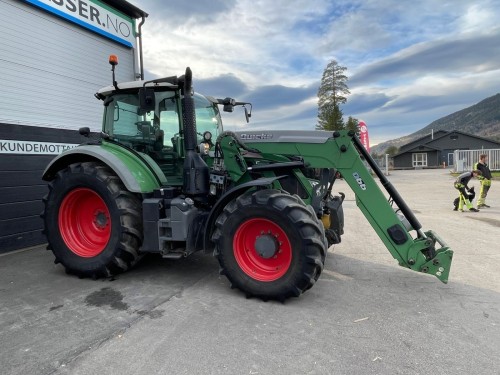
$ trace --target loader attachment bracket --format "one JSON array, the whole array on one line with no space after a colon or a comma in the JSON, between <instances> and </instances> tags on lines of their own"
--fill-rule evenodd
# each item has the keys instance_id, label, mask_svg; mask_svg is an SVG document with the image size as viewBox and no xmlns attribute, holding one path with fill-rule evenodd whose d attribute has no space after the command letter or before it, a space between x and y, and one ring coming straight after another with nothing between
<instances>
[{"instance_id":1,"label":"loader attachment bracket","mask_svg":"<svg viewBox=\"0 0 500 375\"><path fill-rule=\"evenodd\" d=\"M444 283L447 283L452 262L453 252L448 246L436 233L431 230L425 232L426 238L416 240L408 252L408 258L407 262L410 268L416 271L430 274L435 276ZM434 248L437 242L441 247L438 249Z\"/></svg>"},{"instance_id":2,"label":"loader attachment bracket","mask_svg":"<svg viewBox=\"0 0 500 375\"><path fill-rule=\"evenodd\" d=\"M432 274L436 276L440 280L444 283L447 283L452 262L453 252L444 241L436 233L431 230L424 233L433 241L433 244L438 243L441 245L441 249L436 250L436 255L430 260L423 265L420 271L426 273Z\"/></svg>"}]
</instances>

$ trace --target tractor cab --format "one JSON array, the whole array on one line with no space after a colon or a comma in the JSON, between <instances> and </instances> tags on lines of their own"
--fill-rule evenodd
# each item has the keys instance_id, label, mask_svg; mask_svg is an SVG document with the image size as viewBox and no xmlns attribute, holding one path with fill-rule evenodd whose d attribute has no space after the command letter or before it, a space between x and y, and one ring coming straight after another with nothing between
<instances>
[{"instance_id":1,"label":"tractor cab","mask_svg":"<svg viewBox=\"0 0 500 375\"><path fill-rule=\"evenodd\" d=\"M252 104L245 102L238 102L232 98L217 99L192 92L191 76L174 76L145 81L138 81L119 83L115 80L115 67L119 64L116 55L111 55L109 59L112 69L112 85L101 89L95 95L97 99L102 100L105 108L103 119L103 139L124 147L151 158L160 169L170 186L183 186L186 181L185 173L192 169L194 160L196 165L197 185L208 183L207 167L203 161L214 144L214 140L222 133L222 123L218 106L222 105L225 112L233 112L235 106L243 106L247 123L251 116ZM89 132L88 128L82 128L79 133L88 136ZM189 110L185 110L186 99L189 103ZM199 177L206 174L204 182ZM199 185L195 190L200 194Z\"/></svg>"},{"instance_id":2,"label":"tractor cab","mask_svg":"<svg viewBox=\"0 0 500 375\"><path fill-rule=\"evenodd\" d=\"M149 156L155 161L172 185L182 185L183 161L185 156L184 139L184 131L182 115L181 100L182 95L178 86L165 82L161 83L138 81L119 84L118 90L113 86L109 86L102 89L96 94L104 102L103 131L109 139L131 149ZM212 138L218 136L222 131L222 122L217 103L211 98L195 93L193 97L197 130L197 144L200 150L204 151L212 146ZM154 92L147 97L151 102L144 106L144 87Z\"/></svg>"}]
</instances>

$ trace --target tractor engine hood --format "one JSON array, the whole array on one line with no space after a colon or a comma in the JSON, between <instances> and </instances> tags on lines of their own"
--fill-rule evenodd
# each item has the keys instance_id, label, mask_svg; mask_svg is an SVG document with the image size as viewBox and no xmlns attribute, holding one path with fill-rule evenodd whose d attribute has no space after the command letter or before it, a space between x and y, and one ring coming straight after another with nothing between
<instances>
[{"instance_id":1,"label":"tractor engine hood","mask_svg":"<svg viewBox=\"0 0 500 375\"><path fill-rule=\"evenodd\" d=\"M333 137L333 132L323 131L299 131L295 130L289 131L240 131L235 133L242 142L257 143L302 143L321 144L325 143L328 139Z\"/></svg>"}]
</instances>

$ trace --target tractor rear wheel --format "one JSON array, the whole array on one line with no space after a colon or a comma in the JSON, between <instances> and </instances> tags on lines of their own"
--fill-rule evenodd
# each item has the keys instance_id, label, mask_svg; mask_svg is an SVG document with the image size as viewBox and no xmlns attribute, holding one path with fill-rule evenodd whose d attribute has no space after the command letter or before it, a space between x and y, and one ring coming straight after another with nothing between
<instances>
[{"instance_id":1,"label":"tractor rear wheel","mask_svg":"<svg viewBox=\"0 0 500 375\"><path fill-rule=\"evenodd\" d=\"M48 249L52 250L56 258L56 263L62 263L68 272L83 277L107 277L125 271L136 263L139 259L138 249L142 241L142 215L141 200L126 189L119 177L107 166L95 162L74 163L58 172L55 177L49 184L49 193L44 199L45 209L43 215L46 235L48 240Z\"/></svg>"},{"instance_id":2,"label":"tractor rear wheel","mask_svg":"<svg viewBox=\"0 0 500 375\"><path fill-rule=\"evenodd\" d=\"M221 268L220 272L228 278L232 286L240 289L249 296L255 296L264 300L273 299L282 301L289 297L298 296L313 286L322 272L326 255L327 245L323 226L316 216L313 209L305 204L298 196L293 196L278 190L258 190L245 193L229 203L216 221L216 228L212 238L216 245L215 253Z\"/></svg>"}]
</instances>

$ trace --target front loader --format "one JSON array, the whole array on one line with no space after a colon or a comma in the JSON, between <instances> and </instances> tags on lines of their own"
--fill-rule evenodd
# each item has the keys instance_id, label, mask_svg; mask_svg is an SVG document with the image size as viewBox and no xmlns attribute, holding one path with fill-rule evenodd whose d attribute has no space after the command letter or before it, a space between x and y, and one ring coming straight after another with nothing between
<instances>
[{"instance_id":1,"label":"front loader","mask_svg":"<svg viewBox=\"0 0 500 375\"><path fill-rule=\"evenodd\" d=\"M447 283L453 253L433 231L423 231L419 222L393 186L379 169L353 132L287 131L248 131L235 133L222 130L219 104L226 112L242 105L248 122L252 105L229 98L217 99L192 92L192 71L188 68L183 76L116 84L99 90L96 97L104 103L103 128L101 134L91 134L88 128L80 128L80 133L88 138L86 142L56 157L45 170L43 178L50 182L43 215L49 247L68 272L84 277L107 277L128 270L146 253L157 253L165 258L178 259L199 251L213 253L219 261L221 274L248 296L281 300L301 294L313 286L320 276L329 246L340 243L344 225L342 205L344 194L332 195L335 180L341 175L354 192L358 206L392 255L401 266L436 276ZM365 163L375 172L387 194L387 198L375 181ZM317 180L306 177L313 170L318 172Z\"/></svg>"}]
</instances>

